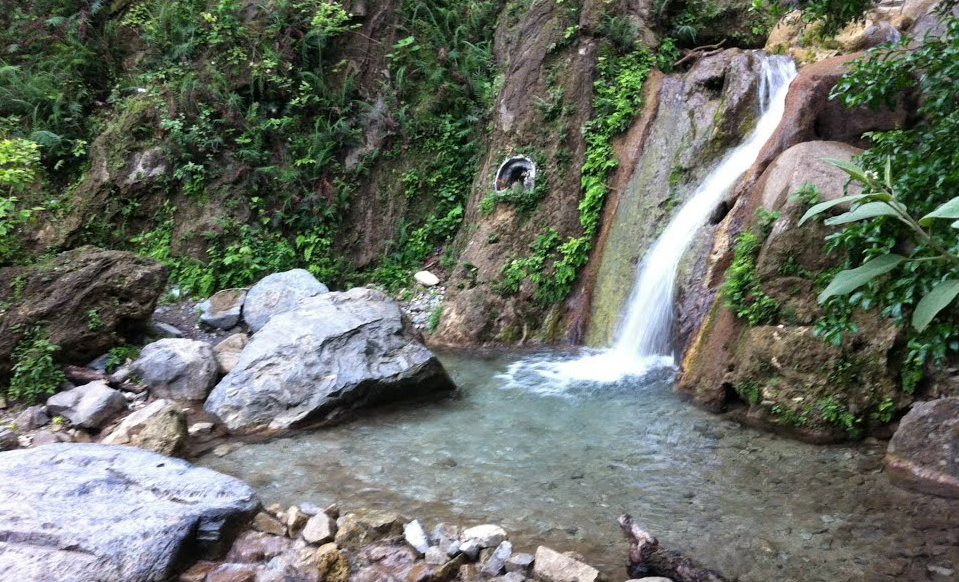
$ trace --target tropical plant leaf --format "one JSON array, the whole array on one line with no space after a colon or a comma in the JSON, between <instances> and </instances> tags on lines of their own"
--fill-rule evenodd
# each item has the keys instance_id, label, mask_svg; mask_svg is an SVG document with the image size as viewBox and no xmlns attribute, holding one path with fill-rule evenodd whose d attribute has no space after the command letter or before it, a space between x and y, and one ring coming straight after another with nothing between
<instances>
[{"instance_id":1,"label":"tropical plant leaf","mask_svg":"<svg viewBox=\"0 0 959 582\"><path fill-rule=\"evenodd\" d=\"M897 211L889 204L885 202L869 202L859 206L855 209L835 217L830 218L824 221L825 224L831 226L853 222L869 218L881 216L898 216Z\"/></svg>"},{"instance_id":2,"label":"tropical plant leaf","mask_svg":"<svg viewBox=\"0 0 959 582\"><path fill-rule=\"evenodd\" d=\"M879 276L892 270L906 259L902 255L890 254L877 257L868 261L858 268L840 272L833 279L828 286L818 297L818 301L822 303L832 296L847 294Z\"/></svg>"},{"instance_id":3,"label":"tropical plant leaf","mask_svg":"<svg viewBox=\"0 0 959 582\"><path fill-rule=\"evenodd\" d=\"M810 219L833 207L846 202L853 202L869 197L865 194L860 194L841 197L836 199L819 203L813 206L803 215L798 224L801 226L804 222Z\"/></svg>"},{"instance_id":4,"label":"tropical plant leaf","mask_svg":"<svg viewBox=\"0 0 959 582\"><path fill-rule=\"evenodd\" d=\"M943 204L930 213L924 216L919 220L920 224L927 226L934 222L934 219L940 218L949 219L959 219L959 197L956 197Z\"/></svg>"},{"instance_id":5,"label":"tropical plant leaf","mask_svg":"<svg viewBox=\"0 0 959 582\"><path fill-rule=\"evenodd\" d=\"M864 169L853 163L847 160L843 160L832 158L824 158L823 160L841 169L854 179L863 183L871 185L875 185L875 179L868 175Z\"/></svg>"},{"instance_id":6,"label":"tropical plant leaf","mask_svg":"<svg viewBox=\"0 0 959 582\"><path fill-rule=\"evenodd\" d=\"M935 316L952 302L959 293L959 280L946 280L937 285L919 301L913 313L912 322L913 327L918 331L923 331L935 317Z\"/></svg>"}]
</instances>

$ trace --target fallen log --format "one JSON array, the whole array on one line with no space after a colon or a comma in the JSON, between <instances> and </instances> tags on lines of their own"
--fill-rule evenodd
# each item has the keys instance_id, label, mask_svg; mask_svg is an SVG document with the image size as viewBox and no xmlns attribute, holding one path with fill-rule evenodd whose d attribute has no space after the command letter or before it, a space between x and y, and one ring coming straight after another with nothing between
<instances>
[{"instance_id":1,"label":"fallen log","mask_svg":"<svg viewBox=\"0 0 959 582\"><path fill-rule=\"evenodd\" d=\"M629 578L637 578L659 576L669 578L676 582L733 582L717 572L704 568L693 560L676 551L661 548L655 537L638 526L631 515L621 515L617 520L630 543L629 560L627 567Z\"/></svg>"},{"instance_id":2,"label":"fallen log","mask_svg":"<svg viewBox=\"0 0 959 582\"><path fill-rule=\"evenodd\" d=\"M684 56L673 64L673 68L677 68L683 65L696 60L717 54L725 49L721 48L726 44L726 38L720 42L712 45L706 45L692 49L688 49L683 51Z\"/></svg>"}]
</instances>

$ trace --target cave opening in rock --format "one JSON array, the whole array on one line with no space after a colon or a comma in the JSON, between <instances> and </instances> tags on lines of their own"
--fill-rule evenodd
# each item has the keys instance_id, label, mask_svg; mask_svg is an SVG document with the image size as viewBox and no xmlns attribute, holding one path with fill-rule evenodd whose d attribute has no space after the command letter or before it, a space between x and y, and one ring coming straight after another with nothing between
<instances>
[{"instance_id":1,"label":"cave opening in rock","mask_svg":"<svg viewBox=\"0 0 959 582\"><path fill-rule=\"evenodd\" d=\"M526 190L532 190L535 185L536 167L533 161L529 158L525 156L516 156L506 160L499 168L496 175L494 185L496 192L502 192L516 187L520 187Z\"/></svg>"}]
</instances>

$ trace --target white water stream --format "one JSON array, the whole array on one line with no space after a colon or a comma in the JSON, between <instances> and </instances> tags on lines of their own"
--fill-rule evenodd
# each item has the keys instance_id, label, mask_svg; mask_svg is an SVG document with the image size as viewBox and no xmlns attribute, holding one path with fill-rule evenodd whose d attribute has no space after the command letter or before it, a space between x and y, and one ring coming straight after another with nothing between
<instances>
[{"instance_id":1,"label":"white water stream","mask_svg":"<svg viewBox=\"0 0 959 582\"><path fill-rule=\"evenodd\" d=\"M740 145L728 152L676 214L641 262L629 301L617 332L615 345L611 349L572 360L560 361L545 361L527 360L514 363L506 375L514 377L523 370L531 370L556 382L559 389L568 381L614 382L626 376L643 375L652 369L674 365L671 341L676 281L681 259L708 218L723 198L755 161L766 141L771 137L783 117L789 84L798 73L791 58L757 53L763 60L759 91L761 114L755 128Z\"/></svg>"}]
</instances>

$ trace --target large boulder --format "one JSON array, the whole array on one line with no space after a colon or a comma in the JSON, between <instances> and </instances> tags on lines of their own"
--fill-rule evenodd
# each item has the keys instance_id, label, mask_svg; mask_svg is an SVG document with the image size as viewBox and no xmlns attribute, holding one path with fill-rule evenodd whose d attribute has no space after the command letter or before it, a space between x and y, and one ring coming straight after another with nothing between
<instances>
[{"instance_id":1,"label":"large boulder","mask_svg":"<svg viewBox=\"0 0 959 582\"><path fill-rule=\"evenodd\" d=\"M885 462L890 479L894 485L907 489L929 494L955 498L959 498L959 398L952 397L916 404L902 420L888 446Z\"/></svg>"},{"instance_id":2,"label":"large boulder","mask_svg":"<svg viewBox=\"0 0 959 582\"><path fill-rule=\"evenodd\" d=\"M13 353L21 339L34 327L42 325L50 342L61 347L56 357L62 362L86 362L102 354L125 338L137 332L151 316L167 279L168 269L156 261L127 252L99 250L90 246L60 254L51 260L28 266L0 268L0 305L10 305L4 310L0 310L0 379L10 371Z\"/></svg>"},{"instance_id":3,"label":"large boulder","mask_svg":"<svg viewBox=\"0 0 959 582\"><path fill-rule=\"evenodd\" d=\"M105 444L119 444L133 446L170 456L184 456L188 442L188 433L185 415L176 405L162 399L153 402L125 418L103 442Z\"/></svg>"},{"instance_id":4,"label":"large boulder","mask_svg":"<svg viewBox=\"0 0 959 582\"><path fill-rule=\"evenodd\" d=\"M438 360L417 338L397 303L379 291L361 288L341 293L330 293L303 299L295 310L274 316L251 340L240 356L235 368L214 388L205 405L206 410L215 415L233 432L296 427L337 409L360 407L442 391L454 390L455 386Z\"/></svg>"},{"instance_id":5,"label":"large boulder","mask_svg":"<svg viewBox=\"0 0 959 582\"><path fill-rule=\"evenodd\" d=\"M213 557L227 550L235 535L260 506L253 490L241 481L182 461L135 448L92 444L56 444L0 454L0 579L21 582L159 582L171 579L185 561L199 557Z\"/></svg>"},{"instance_id":6,"label":"large boulder","mask_svg":"<svg viewBox=\"0 0 959 582\"><path fill-rule=\"evenodd\" d=\"M244 322L255 332L259 330L274 316L291 310L297 307L298 302L302 299L328 293L329 289L306 270L300 269L295 269L290 271L270 275L262 279L247 292L242 309Z\"/></svg>"},{"instance_id":7,"label":"large boulder","mask_svg":"<svg viewBox=\"0 0 959 582\"><path fill-rule=\"evenodd\" d=\"M248 291L242 288L237 289L227 289L216 293L197 307L201 310L200 320L209 326L225 330L230 329L237 325L240 321L242 308Z\"/></svg>"},{"instance_id":8,"label":"large boulder","mask_svg":"<svg viewBox=\"0 0 959 582\"><path fill-rule=\"evenodd\" d=\"M103 381L95 381L73 389L55 394L48 399L46 403L47 409L50 414L67 418L74 425L90 429L97 429L102 427L115 415L119 412L126 409L126 400L119 391L111 388Z\"/></svg>"},{"instance_id":9,"label":"large boulder","mask_svg":"<svg viewBox=\"0 0 959 582\"><path fill-rule=\"evenodd\" d=\"M176 400L204 401L217 378L218 368L212 347L205 342L194 340L170 338L151 343L143 348L138 359L130 365L131 372L147 385L155 396Z\"/></svg>"}]
</instances>

